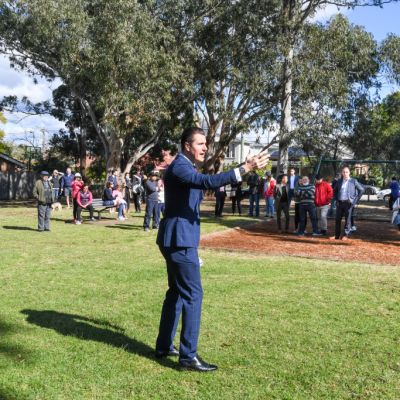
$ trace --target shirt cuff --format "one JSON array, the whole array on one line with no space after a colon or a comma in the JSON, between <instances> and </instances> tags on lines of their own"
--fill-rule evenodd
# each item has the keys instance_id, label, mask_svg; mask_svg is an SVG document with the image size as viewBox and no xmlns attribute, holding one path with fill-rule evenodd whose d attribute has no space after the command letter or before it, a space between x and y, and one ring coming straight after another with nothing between
<instances>
[{"instance_id":1,"label":"shirt cuff","mask_svg":"<svg viewBox=\"0 0 400 400\"><path fill-rule=\"evenodd\" d=\"M242 178L240 173L239 168L235 168L234 170L237 183L242 182Z\"/></svg>"}]
</instances>

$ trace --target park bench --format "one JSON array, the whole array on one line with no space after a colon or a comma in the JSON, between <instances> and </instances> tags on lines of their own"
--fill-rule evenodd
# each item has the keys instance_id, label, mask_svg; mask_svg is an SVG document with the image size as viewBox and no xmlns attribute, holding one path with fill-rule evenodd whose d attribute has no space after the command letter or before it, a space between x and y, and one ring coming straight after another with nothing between
<instances>
[{"instance_id":1,"label":"park bench","mask_svg":"<svg viewBox=\"0 0 400 400\"><path fill-rule=\"evenodd\" d=\"M93 199L93 204L92 202L93 210L93 211L97 213L98 215L98 220L102 219L101 218L101 213L107 210L109 210L115 208L115 206L113 205L106 205L108 206L103 205L103 200L100 198L96 198L98 199ZM88 212L88 210L86 209L82 209L82 212Z\"/></svg>"}]
</instances>

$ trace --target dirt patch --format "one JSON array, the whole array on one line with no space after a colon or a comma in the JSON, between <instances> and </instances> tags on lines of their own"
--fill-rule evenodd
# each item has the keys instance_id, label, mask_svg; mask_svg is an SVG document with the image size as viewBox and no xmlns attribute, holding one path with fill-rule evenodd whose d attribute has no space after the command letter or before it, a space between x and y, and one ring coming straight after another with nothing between
<instances>
[{"instance_id":1,"label":"dirt patch","mask_svg":"<svg viewBox=\"0 0 400 400\"><path fill-rule=\"evenodd\" d=\"M348 241L338 240L331 240L327 237L313 237L309 234L303 237L299 237L294 234L278 234L275 219L243 228L233 229L204 236L201 241L201 247L206 248L240 251L248 251L270 255L286 255L320 259L338 260L387 265L400 265L400 232L394 226L387 222L363 221L357 221L357 230ZM329 220L328 227L330 233L334 232L334 220Z\"/></svg>"}]
</instances>

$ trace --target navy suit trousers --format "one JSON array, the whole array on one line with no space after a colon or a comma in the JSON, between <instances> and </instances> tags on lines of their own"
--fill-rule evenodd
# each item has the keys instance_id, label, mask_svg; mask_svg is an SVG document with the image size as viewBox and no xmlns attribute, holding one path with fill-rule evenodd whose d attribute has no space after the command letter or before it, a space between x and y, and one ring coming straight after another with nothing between
<instances>
[{"instance_id":1,"label":"navy suit trousers","mask_svg":"<svg viewBox=\"0 0 400 400\"><path fill-rule=\"evenodd\" d=\"M181 360L192 360L197 354L197 347L200 327L201 311L203 292L201 282L199 261L197 248L191 247L188 248L159 247L167 263L168 281L169 290L168 288L162 309L158 339L157 337L156 349L165 351L172 348L180 316L182 313L182 325L179 351Z\"/></svg>"}]
</instances>

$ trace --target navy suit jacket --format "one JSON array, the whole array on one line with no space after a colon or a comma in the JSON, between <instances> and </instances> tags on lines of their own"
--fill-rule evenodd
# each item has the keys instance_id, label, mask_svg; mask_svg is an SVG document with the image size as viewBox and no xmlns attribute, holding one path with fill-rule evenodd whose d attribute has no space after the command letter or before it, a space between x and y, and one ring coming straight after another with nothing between
<instances>
[{"instance_id":1,"label":"navy suit jacket","mask_svg":"<svg viewBox=\"0 0 400 400\"><path fill-rule=\"evenodd\" d=\"M198 247L200 239L200 205L203 195L202 190L209 189L214 189L227 184L233 184L237 183L236 175L234 170L216 175L205 175L198 172L193 164L183 154L179 154L166 170L164 181L165 189L165 208L164 217L160 224L157 239L157 244L162 247Z\"/></svg>"}]
</instances>

